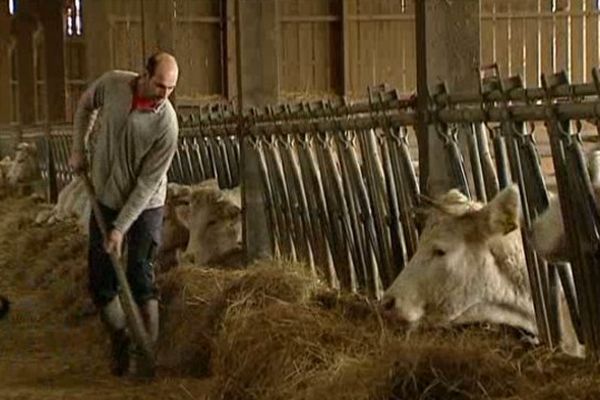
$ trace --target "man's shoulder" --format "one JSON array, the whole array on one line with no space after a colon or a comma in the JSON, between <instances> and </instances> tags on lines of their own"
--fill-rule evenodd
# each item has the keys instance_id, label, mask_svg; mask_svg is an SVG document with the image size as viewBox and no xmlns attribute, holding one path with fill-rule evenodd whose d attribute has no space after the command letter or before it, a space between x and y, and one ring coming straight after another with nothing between
<instances>
[{"instance_id":1,"label":"man's shoulder","mask_svg":"<svg viewBox=\"0 0 600 400\"><path fill-rule=\"evenodd\" d=\"M165 123L172 126L176 129L178 124L177 114L175 109L172 103L167 99L164 103L160 110L161 116L161 120Z\"/></svg>"},{"instance_id":2,"label":"man's shoulder","mask_svg":"<svg viewBox=\"0 0 600 400\"><path fill-rule=\"evenodd\" d=\"M111 70L104 73L98 80L105 84L114 83L118 84L119 83L128 83L139 75L136 73L131 71L119 70Z\"/></svg>"}]
</instances>

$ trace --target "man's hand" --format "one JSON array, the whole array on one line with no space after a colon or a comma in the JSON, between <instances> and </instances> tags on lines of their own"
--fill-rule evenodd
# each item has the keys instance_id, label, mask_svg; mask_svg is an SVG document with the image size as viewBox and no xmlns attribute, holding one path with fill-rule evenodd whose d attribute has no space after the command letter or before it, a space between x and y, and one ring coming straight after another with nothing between
<instances>
[{"instance_id":1,"label":"man's hand","mask_svg":"<svg viewBox=\"0 0 600 400\"><path fill-rule=\"evenodd\" d=\"M119 259L121 258L121 252L123 240L123 233L116 229L112 229L108 234L104 245L106 253L113 254Z\"/></svg>"},{"instance_id":2,"label":"man's hand","mask_svg":"<svg viewBox=\"0 0 600 400\"><path fill-rule=\"evenodd\" d=\"M82 152L77 151L73 151L70 156L69 161L69 165L75 173L79 174L80 173L85 172L86 166L86 161L85 154Z\"/></svg>"}]
</instances>

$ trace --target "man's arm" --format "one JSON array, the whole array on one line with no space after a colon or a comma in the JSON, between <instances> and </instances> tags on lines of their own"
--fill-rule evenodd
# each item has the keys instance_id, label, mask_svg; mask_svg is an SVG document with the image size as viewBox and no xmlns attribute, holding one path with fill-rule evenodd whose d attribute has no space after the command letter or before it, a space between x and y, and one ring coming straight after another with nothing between
<instances>
[{"instance_id":1,"label":"man's arm","mask_svg":"<svg viewBox=\"0 0 600 400\"><path fill-rule=\"evenodd\" d=\"M93 123L96 115L96 111L104 105L104 81L108 73L102 76L95 81L85 90L78 103L74 118L74 124L72 148L69 163L72 169L77 172L83 170L85 166L85 161L84 146L85 138Z\"/></svg>"}]
</instances>

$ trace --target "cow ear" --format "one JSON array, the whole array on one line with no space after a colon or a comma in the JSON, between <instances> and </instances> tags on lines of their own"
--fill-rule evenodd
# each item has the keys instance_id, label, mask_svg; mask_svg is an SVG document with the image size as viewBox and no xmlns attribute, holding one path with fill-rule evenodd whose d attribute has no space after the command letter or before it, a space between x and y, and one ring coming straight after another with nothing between
<instances>
[{"instance_id":1,"label":"cow ear","mask_svg":"<svg viewBox=\"0 0 600 400\"><path fill-rule=\"evenodd\" d=\"M216 179L212 178L203 181L199 183L199 187L205 188L214 189L218 190L219 188L218 182Z\"/></svg>"},{"instance_id":2,"label":"cow ear","mask_svg":"<svg viewBox=\"0 0 600 400\"><path fill-rule=\"evenodd\" d=\"M520 197L518 187L514 184L509 186L497 194L494 199L478 212L481 218L481 223L480 227L483 235L506 235L519 227L520 217Z\"/></svg>"},{"instance_id":3,"label":"cow ear","mask_svg":"<svg viewBox=\"0 0 600 400\"><path fill-rule=\"evenodd\" d=\"M185 227L189 229L190 211L190 205L177 205L175 208L175 214L177 218Z\"/></svg>"},{"instance_id":4,"label":"cow ear","mask_svg":"<svg viewBox=\"0 0 600 400\"><path fill-rule=\"evenodd\" d=\"M223 218L230 219L237 218L241 213L241 209L236 205L228 203L222 203L223 205L221 209L221 215Z\"/></svg>"}]
</instances>

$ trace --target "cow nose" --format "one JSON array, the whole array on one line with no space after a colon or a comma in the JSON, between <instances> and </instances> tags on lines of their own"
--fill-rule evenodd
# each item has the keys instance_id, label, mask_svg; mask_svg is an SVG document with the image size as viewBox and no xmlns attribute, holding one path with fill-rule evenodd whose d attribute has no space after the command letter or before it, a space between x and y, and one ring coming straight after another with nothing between
<instances>
[{"instance_id":1,"label":"cow nose","mask_svg":"<svg viewBox=\"0 0 600 400\"><path fill-rule=\"evenodd\" d=\"M383 315L388 318L390 318L393 316L396 303L396 299L393 297L384 297L381 302L380 305L380 310Z\"/></svg>"},{"instance_id":2,"label":"cow nose","mask_svg":"<svg viewBox=\"0 0 600 400\"><path fill-rule=\"evenodd\" d=\"M381 306L383 311L388 311L392 310L395 306L395 298L393 297L384 297L382 300Z\"/></svg>"}]
</instances>

